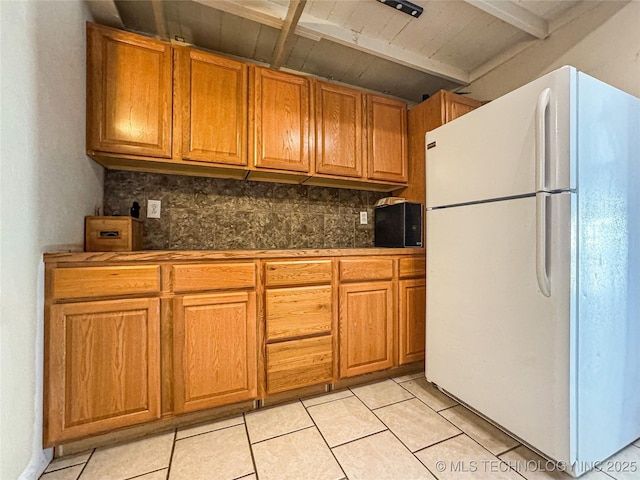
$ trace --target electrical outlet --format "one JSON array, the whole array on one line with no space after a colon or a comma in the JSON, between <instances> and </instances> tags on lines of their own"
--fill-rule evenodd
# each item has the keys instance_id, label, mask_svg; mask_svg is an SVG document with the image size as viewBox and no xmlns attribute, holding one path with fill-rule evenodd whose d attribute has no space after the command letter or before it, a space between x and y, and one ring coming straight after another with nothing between
<instances>
[{"instance_id":1,"label":"electrical outlet","mask_svg":"<svg viewBox=\"0 0 640 480\"><path fill-rule=\"evenodd\" d=\"M365 211L361 211L360 214L360 223L361 225L365 225L368 224L367 212Z\"/></svg>"},{"instance_id":2,"label":"electrical outlet","mask_svg":"<svg viewBox=\"0 0 640 480\"><path fill-rule=\"evenodd\" d=\"M155 218L159 219L161 215L161 201L159 200L148 200L147 209L147 218Z\"/></svg>"}]
</instances>

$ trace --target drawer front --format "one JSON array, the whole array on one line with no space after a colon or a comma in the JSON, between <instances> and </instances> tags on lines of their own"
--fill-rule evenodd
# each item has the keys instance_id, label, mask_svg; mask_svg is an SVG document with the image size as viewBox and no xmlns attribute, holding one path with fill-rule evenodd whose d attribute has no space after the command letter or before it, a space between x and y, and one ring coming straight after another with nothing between
<instances>
[{"instance_id":1,"label":"drawer front","mask_svg":"<svg viewBox=\"0 0 640 480\"><path fill-rule=\"evenodd\" d=\"M159 293L160 289L160 267L156 265L150 266L121 266L99 267L58 268L53 271L52 290L52 296L57 299L66 299L100 297L120 295L145 294Z\"/></svg>"},{"instance_id":2,"label":"drawer front","mask_svg":"<svg viewBox=\"0 0 640 480\"><path fill-rule=\"evenodd\" d=\"M332 368L333 362L332 335L320 337L290 341L267 345L267 392L271 394L306 386L331 382L333 374Z\"/></svg>"},{"instance_id":3,"label":"drawer front","mask_svg":"<svg viewBox=\"0 0 640 480\"><path fill-rule=\"evenodd\" d=\"M425 276L426 268L426 260L424 256L420 257L401 258L399 261L399 274L400 278L423 277Z\"/></svg>"},{"instance_id":4,"label":"drawer front","mask_svg":"<svg viewBox=\"0 0 640 480\"><path fill-rule=\"evenodd\" d=\"M270 261L265 263L265 281L267 286L304 285L313 284L330 283L332 274L331 260L317 260L313 261L286 261L282 262Z\"/></svg>"},{"instance_id":5,"label":"drawer front","mask_svg":"<svg viewBox=\"0 0 640 480\"><path fill-rule=\"evenodd\" d=\"M267 341L331 332L332 322L332 291L331 286L320 286L316 287L305 287L289 288L266 290L266 331Z\"/></svg>"},{"instance_id":6,"label":"drawer front","mask_svg":"<svg viewBox=\"0 0 640 480\"><path fill-rule=\"evenodd\" d=\"M340 260L340 282L352 281L373 280L384 280L393 278L393 260L386 258L374 258L370 259L344 259Z\"/></svg>"},{"instance_id":7,"label":"drawer front","mask_svg":"<svg viewBox=\"0 0 640 480\"><path fill-rule=\"evenodd\" d=\"M256 281L256 265L252 262L244 263L195 264L176 265L172 266L173 292L188 292L229 289L236 288L250 288L255 287Z\"/></svg>"}]
</instances>

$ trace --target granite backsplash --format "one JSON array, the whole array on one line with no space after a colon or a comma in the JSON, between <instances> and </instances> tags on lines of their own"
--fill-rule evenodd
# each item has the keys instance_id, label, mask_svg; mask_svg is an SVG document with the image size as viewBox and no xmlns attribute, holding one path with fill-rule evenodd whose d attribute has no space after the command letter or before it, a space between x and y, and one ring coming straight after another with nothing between
<instances>
[{"instance_id":1,"label":"granite backsplash","mask_svg":"<svg viewBox=\"0 0 640 480\"><path fill-rule=\"evenodd\" d=\"M383 193L309 186L182 176L106 170L104 179L104 215L128 215L133 202L137 201L141 206L140 218L144 221L144 249L183 250L250 249L356 248L373 247L373 206L377 200L390 194ZM161 219L146 219L146 204L149 199L162 201ZM359 211L368 211L368 225L359 225Z\"/></svg>"}]
</instances>

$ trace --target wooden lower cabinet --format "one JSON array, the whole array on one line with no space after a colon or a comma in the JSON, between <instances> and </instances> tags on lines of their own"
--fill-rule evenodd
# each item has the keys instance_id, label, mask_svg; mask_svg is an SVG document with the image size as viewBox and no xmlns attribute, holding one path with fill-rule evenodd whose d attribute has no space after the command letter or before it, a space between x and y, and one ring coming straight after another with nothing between
<instances>
[{"instance_id":1,"label":"wooden lower cabinet","mask_svg":"<svg viewBox=\"0 0 640 480\"><path fill-rule=\"evenodd\" d=\"M394 308L393 281L379 281L344 285L340 286L339 314L340 336L340 378L349 377L392 367L394 363L393 355L394 351Z\"/></svg>"},{"instance_id":2,"label":"wooden lower cabinet","mask_svg":"<svg viewBox=\"0 0 640 480\"><path fill-rule=\"evenodd\" d=\"M399 283L399 364L405 364L423 360L425 355L425 324L426 282L424 278L419 279L401 280Z\"/></svg>"},{"instance_id":3,"label":"wooden lower cabinet","mask_svg":"<svg viewBox=\"0 0 640 480\"><path fill-rule=\"evenodd\" d=\"M66 440L103 432L155 419L160 417L160 365L159 298L146 298L53 305L50 310L47 328L45 379L45 416L44 445L49 446Z\"/></svg>"},{"instance_id":4,"label":"wooden lower cabinet","mask_svg":"<svg viewBox=\"0 0 640 480\"><path fill-rule=\"evenodd\" d=\"M271 394L312 385L331 382L333 375L333 360L332 335L287 341L267 345L267 393Z\"/></svg>"},{"instance_id":5,"label":"wooden lower cabinet","mask_svg":"<svg viewBox=\"0 0 640 480\"><path fill-rule=\"evenodd\" d=\"M174 300L174 360L175 409L176 413L193 411L245 400L257 398L257 347L255 293L250 292L193 295L178 297Z\"/></svg>"}]
</instances>

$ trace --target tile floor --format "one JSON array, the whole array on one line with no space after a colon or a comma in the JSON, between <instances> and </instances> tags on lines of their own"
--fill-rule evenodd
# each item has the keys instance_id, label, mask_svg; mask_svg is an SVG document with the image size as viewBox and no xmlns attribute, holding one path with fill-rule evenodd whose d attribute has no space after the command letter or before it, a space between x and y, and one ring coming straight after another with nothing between
<instances>
[{"instance_id":1,"label":"tile floor","mask_svg":"<svg viewBox=\"0 0 640 480\"><path fill-rule=\"evenodd\" d=\"M440 392L425 381L421 372L264 409L231 418L196 426L54 460L42 476L41 480L200 480L322 480L497 479L569 479L566 473L545 469L547 461ZM640 479L640 440L610 459L612 470L625 466L634 471L618 472L593 471L582 477L586 480Z\"/></svg>"}]
</instances>

